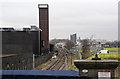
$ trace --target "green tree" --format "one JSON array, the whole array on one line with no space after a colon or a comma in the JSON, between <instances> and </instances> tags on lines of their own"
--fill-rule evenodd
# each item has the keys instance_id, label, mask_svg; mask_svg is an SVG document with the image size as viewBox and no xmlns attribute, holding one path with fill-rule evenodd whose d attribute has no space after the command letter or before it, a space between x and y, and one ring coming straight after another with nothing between
<instances>
[{"instance_id":1,"label":"green tree","mask_svg":"<svg viewBox=\"0 0 120 79\"><path fill-rule=\"evenodd\" d=\"M67 40L65 44L65 48L67 48L69 50L74 46L76 45L70 40Z\"/></svg>"}]
</instances>

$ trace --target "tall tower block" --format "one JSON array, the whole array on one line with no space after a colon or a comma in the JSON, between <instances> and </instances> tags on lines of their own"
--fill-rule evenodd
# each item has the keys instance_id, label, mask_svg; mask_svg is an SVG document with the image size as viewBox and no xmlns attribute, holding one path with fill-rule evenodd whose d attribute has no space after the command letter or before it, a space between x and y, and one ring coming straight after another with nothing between
<instances>
[{"instance_id":1,"label":"tall tower block","mask_svg":"<svg viewBox=\"0 0 120 79\"><path fill-rule=\"evenodd\" d=\"M41 53L44 54L48 53L49 51L49 8L48 4L38 4L39 12L39 28L42 30L41 35L41 49L42 49Z\"/></svg>"}]
</instances>

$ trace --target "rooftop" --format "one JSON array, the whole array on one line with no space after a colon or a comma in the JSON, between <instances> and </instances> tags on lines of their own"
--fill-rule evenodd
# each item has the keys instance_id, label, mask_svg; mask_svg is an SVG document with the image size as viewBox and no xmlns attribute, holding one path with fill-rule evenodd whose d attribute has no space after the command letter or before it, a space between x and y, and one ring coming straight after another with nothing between
<instances>
[{"instance_id":1,"label":"rooftop","mask_svg":"<svg viewBox=\"0 0 120 79\"><path fill-rule=\"evenodd\" d=\"M11 26L9 27L0 27L0 31L43 31L41 29L36 26L26 27L16 28Z\"/></svg>"}]
</instances>

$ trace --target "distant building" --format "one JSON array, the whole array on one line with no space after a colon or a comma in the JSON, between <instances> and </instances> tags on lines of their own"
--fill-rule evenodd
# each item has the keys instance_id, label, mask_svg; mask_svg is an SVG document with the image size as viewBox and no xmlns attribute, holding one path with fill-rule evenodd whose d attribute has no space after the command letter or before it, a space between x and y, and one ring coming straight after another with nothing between
<instances>
[{"instance_id":1,"label":"distant building","mask_svg":"<svg viewBox=\"0 0 120 79\"><path fill-rule=\"evenodd\" d=\"M49 8L48 4L40 4L38 5L39 11L39 28L42 30L41 35L42 35L41 38L42 44L41 42L42 48L42 52L41 50L42 54L50 53L49 52Z\"/></svg>"},{"instance_id":2,"label":"distant building","mask_svg":"<svg viewBox=\"0 0 120 79\"><path fill-rule=\"evenodd\" d=\"M72 34L71 36L70 34L70 40L72 40L75 45L76 43L77 38L76 40L77 36L76 34Z\"/></svg>"}]
</instances>

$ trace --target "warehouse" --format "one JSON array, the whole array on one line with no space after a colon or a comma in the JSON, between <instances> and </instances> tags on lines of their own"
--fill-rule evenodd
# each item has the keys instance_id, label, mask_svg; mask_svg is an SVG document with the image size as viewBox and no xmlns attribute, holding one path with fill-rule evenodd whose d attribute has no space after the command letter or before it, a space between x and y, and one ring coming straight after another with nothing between
<instances>
[{"instance_id":1,"label":"warehouse","mask_svg":"<svg viewBox=\"0 0 120 79\"><path fill-rule=\"evenodd\" d=\"M40 29L35 26L31 26L31 28L23 28L18 30L17 28L17 30L13 28L0 28L0 29L2 33L2 56L1 54L2 60L2 68L5 69L23 69L27 68L31 69L32 66L32 58L33 54L38 55L42 54L41 53L41 44L40 46L41 40L41 29ZM31 67L27 67L30 66L31 66ZM29 66L26 66L27 65Z\"/></svg>"}]
</instances>

